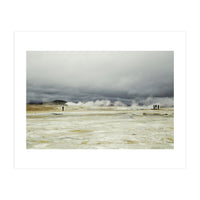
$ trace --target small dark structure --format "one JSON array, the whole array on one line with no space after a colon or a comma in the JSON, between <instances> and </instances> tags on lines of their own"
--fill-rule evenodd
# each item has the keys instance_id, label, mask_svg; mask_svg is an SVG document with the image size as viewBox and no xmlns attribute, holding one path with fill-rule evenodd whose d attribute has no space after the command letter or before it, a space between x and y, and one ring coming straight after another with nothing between
<instances>
[{"instance_id":1,"label":"small dark structure","mask_svg":"<svg viewBox=\"0 0 200 200\"><path fill-rule=\"evenodd\" d=\"M153 109L155 110L156 108L158 110L160 106L158 105L153 105Z\"/></svg>"}]
</instances>

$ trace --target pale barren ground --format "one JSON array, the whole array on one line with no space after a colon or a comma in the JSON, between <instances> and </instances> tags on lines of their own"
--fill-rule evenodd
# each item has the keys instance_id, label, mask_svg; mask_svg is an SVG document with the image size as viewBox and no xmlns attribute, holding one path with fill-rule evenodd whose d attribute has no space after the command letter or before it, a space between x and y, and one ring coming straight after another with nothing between
<instances>
[{"instance_id":1,"label":"pale barren ground","mask_svg":"<svg viewBox=\"0 0 200 200\"><path fill-rule=\"evenodd\" d=\"M100 107L65 106L65 111L61 111L61 105L27 105L27 148L30 149L173 149L174 145L174 112L173 108L164 108L159 110L141 109L136 110L130 107L116 107L114 106Z\"/></svg>"}]
</instances>

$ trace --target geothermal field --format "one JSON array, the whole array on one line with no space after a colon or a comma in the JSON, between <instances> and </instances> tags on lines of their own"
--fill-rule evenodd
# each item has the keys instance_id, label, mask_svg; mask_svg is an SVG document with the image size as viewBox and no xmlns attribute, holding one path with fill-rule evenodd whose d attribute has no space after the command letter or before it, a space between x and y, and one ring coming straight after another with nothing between
<instances>
[{"instance_id":1,"label":"geothermal field","mask_svg":"<svg viewBox=\"0 0 200 200\"><path fill-rule=\"evenodd\" d=\"M62 106L58 105L27 105L27 149L174 149L174 111L173 107L160 108L159 110L153 110L152 108L139 106L135 107L131 106L124 106L120 105L108 106L84 105L72 103L64 106L64 111L62 111Z\"/></svg>"},{"instance_id":2,"label":"geothermal field","mask_svg":"<svg viewBox=\"0 0 200 200\"><path fill-rule=\"evenodd\" d=\"M26 141L27 149L174 149L174 51L100 51L26 51L27 74L26 87L27 116L26 133Z\"/></svg>"}]
</instances>

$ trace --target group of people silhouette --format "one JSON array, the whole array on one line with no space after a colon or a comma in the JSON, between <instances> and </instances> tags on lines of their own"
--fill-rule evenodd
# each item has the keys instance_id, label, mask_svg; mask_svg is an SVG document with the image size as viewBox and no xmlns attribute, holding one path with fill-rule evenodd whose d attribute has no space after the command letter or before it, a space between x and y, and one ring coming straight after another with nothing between
<instances>
[{"instance_id":1,"label":"group of people silhouette","mask_svg":"<svg viewBox=\"0 0 200 200\"><path fill-rule=\"evenodd\" d=\"M153 105L153 109L159 109L159 105Z\"/></svg>"}]
</instances>

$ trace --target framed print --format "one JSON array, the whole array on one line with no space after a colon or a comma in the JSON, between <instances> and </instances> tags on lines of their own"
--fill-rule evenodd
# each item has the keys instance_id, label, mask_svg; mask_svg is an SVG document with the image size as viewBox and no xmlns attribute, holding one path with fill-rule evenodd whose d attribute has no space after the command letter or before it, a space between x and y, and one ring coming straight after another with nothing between
<instances>
[{"instance_id":1,"label":"framed print","mask_svg":"<svg viewBox=\"0 0 200 200\"><path fill-rule=\"evenodd\" d=\"M184 168L185 164L185 32L180 32L15 32L15 168L22 168Z\"/></svg>"}]
</instances>

